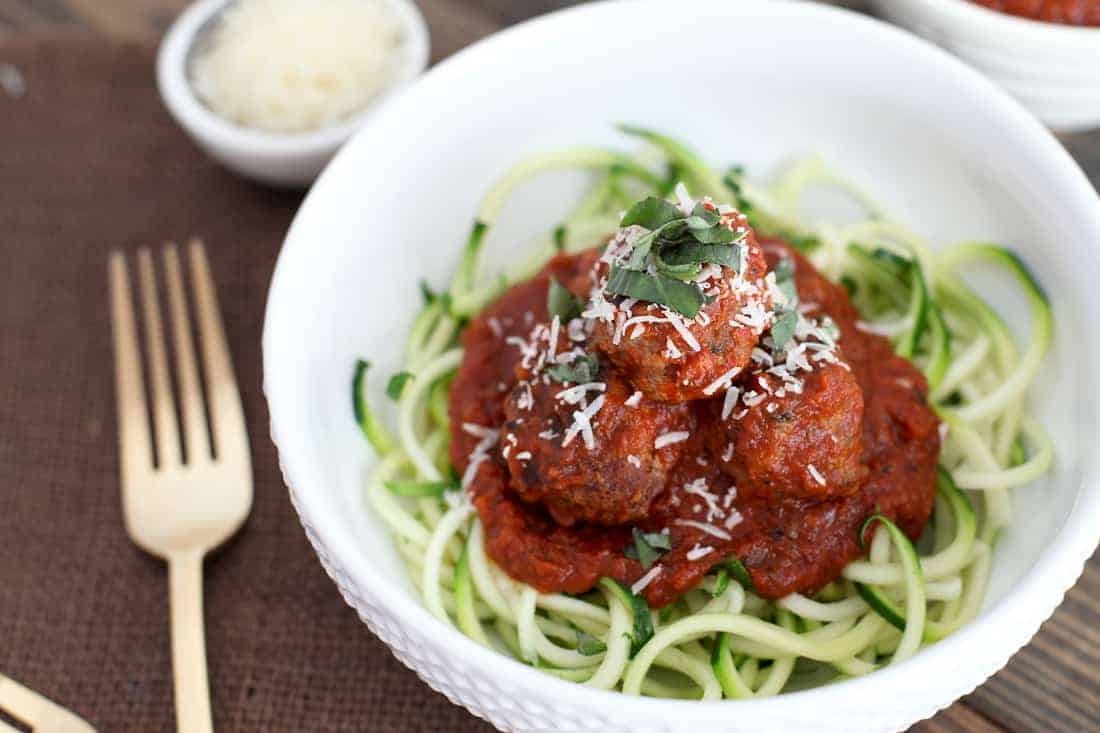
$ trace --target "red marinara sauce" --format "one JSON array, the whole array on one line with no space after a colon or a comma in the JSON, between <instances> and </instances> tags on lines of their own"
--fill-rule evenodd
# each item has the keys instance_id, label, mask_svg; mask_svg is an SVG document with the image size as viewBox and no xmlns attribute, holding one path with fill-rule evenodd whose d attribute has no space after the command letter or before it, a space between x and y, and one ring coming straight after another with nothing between
<instances>
[{"instance_id":1,"label":"red marinara sauce","mask_svg":"<svg viewBox=\"0 0 1100 733\"><path fill-rule=\"evenodd\" d=\"M468 488L484 528L488 555L511 576L544 592L582 593L606 576L630 585L647 574L640 562L625 555L634 527L646 532L668 531L671 547L660 559L661 572L645 586L643 595L652 607L663 607L697 585L714 566L736 557L745 565L760 596L773 599L795 592L813 592L840 576L844 566L861 555L857 532L865 519L877 511L893 520L914 540L921 534L933 507L939 440L938 421L926 402L927 387L924 377L910 362L895 355L888 340L858 328L858 314L844 290L827 279L782 240L762 240L769 269L787 256L794 264L794 278L801 302L817 316L828 315L840 329L839 348L850 372L839 387L824 386L802 413L796 408L775 410L773 433L763 421L749 445L779 458L822 449L820 443L844 429L857 441L833 440L840 473L848 482L833 493L787 488L781 472L773 485L770 472L750 471L735 483L728 471L734 446L714 437L726 430L719 415L722 396L692 401L683 407L690 412L690 436L677 446L672 468L660 464L664 485L645 517L626 524L559 523L543 505L524 501L514 487L504 439L475 468ZM546 301L551 276L579 295L591 288L591 266L599 252L592 250L574 256L558 255L532 280L516 285L470 323L462 338L466 354L450 390L451 457L458 472L465 473L479 439L462 425L501 426L503 437L522 426L508 425L505 404L516 384L522 342L534 325L548 320ZM790 440L789 422L823 414L834 416L816 435L811 429L778 451L769 441ZM634 427L637 434L652 434L651 411L638 410ZM735 524L709 523L713 512L739 515Z\"/></svg>"},{"instance_id":2,"label":"red marinara sauce","mask_svg":"<svg viewBox=\"0 0 1100 733\"><path fill-rule=\"evenodd\" d=\"M1100 0L970 0L976 3L997 11L1034 20L1077 26L1100 26Z\"/></svg>"}]
</instances>

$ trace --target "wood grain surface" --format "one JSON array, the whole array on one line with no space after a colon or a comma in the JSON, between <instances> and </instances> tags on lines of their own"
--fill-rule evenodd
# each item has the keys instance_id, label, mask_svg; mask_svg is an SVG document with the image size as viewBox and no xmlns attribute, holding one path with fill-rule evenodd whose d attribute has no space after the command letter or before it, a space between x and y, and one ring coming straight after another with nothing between
<instances>
[{"instance_id":1,"label":"wood grain surface","mask_svg":"<svg viewBox=\"0 0 1100 733\"><path fill-rule=\"evenodd\" d=\"M973 693L930 720L914 726L912 733L985 733L1033 731L1075 733L1100 732L1100 552L1091 559L1082 578L1028 647L1015 656L1005 669ZM0 34L79 29L112 38L155 40L187 0L0 0ZM574 3L569 0L417 0L431 27L433 60L440 60L475 40L525 18ZM1095 185L1100 186L1100 131L1059 136L1072 155L1077 159ZM860 10L866 9L863 0L823 0Z\"/></svg>"}]
</instances>

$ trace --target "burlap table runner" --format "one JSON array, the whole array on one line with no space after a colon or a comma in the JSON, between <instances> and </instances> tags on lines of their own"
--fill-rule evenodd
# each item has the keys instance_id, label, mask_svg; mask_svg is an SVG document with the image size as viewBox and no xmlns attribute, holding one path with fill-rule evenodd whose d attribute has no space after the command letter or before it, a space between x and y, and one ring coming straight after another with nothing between
<instances>
[{"instance_id":1,"label":"burlap table runner","mask_svg":"<svg viewBox=\"0 0 1100 733\"><path fill-rule=\"evenodd\" d=\"M79 713L103 731L160 731L174 728L164 565L138 551L124 535L120 511L106 271L107 252L199 235L208 245L249 426L255 477L255 507L241 535L206 565L206 620L215 725L221 730L489 731L489 727L433 692L401 666L345 605L313 554L298 524L279 474L261 390L260 335L267 287L281 240L300 197L243 182L206 159L168 118L155 91L152 50L75 35L0 40L0 63L14 64L26 79L23 97L0 93L0 656L0 670Z\"/></svg>"}]
</instances>

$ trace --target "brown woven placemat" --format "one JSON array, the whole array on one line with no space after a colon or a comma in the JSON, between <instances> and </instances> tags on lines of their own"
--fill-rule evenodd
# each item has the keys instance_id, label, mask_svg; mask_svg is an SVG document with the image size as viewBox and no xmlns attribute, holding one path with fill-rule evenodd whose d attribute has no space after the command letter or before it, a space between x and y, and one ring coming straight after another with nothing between
<instances>
[{"instance_id":1,"label":"brown woven placemat","mask_svg":"<svg viewBox=\"0 0 1100 733\"><path fill-rule=\"evenodd\" d=\"M345 605L316 560L292 511L267 434L268 418L261 390L260 338L267 287L281 240L300 198L238 180L204 157L165 114L155 88L152 50L76 35L0 40L0 62L17 66L26 81L23 97L0 93L0 671L68 706L103 731L160 731L174 728L165 571L161 563L141 553L125 537L120 512L106 270L107 252L198 235L207 241L248 421L255 477L255 507L241 535L206 563L207 638L215 723L219 730L483 731L490 728L436 694L400 665Z\"/></svg>"}]
</instances>

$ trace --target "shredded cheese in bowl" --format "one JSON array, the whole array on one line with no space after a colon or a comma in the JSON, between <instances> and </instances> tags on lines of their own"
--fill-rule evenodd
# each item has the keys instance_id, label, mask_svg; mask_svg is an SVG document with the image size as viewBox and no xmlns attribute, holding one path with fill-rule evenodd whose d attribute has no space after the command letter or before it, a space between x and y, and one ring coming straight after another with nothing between
<instances>
[{"instance_id":1,"label":"shredded cheese in bowl","mask_svg":"<svg viewBox=\"0 0 1100 733\"><path fill-rule=\"evenodd\" d=\"M190 68L191 81L199 98L216 114L239 125L272 132L293 133L310 131L344 121L363 109L394 80L404 38L399 20L384 0L236 0L223 11L197 47Z\"/></svg>"}]
</instances>

